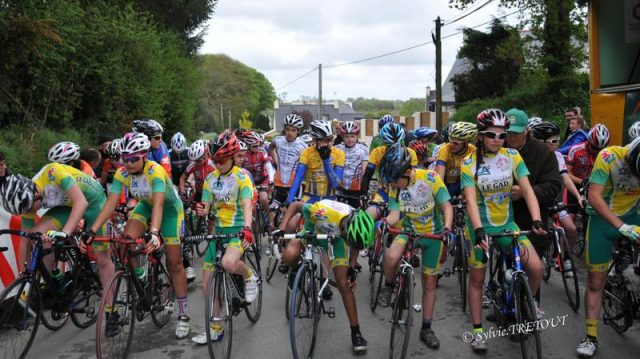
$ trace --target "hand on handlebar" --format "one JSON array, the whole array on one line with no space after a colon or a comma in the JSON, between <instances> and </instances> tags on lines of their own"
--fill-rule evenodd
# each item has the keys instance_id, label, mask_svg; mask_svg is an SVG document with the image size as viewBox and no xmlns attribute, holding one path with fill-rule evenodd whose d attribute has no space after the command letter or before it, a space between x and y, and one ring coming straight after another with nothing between
<instances>
[{"instance_id":1,"label":"hand on handlebar","mask_svg":"<svg viewBox=\"0 0 640 359\"><path fill-rule=\"evenodd\" d=\"M247 226L245 226L242 231L243 238L242 239L242 244L244 249L248 248L253 242L253 235L251 227Z\"/></svg>"},{"instance_id":2,"label":"hand on handlebar","mask_svg":"<svg viewBox=\"0 0 640 359\"><path fill-rule=\"evenodd\" d=\"M144 252L147 254L151 253L157 250L161 247L162 243L158 234L156 233L149 233L148 236L148 241L145 246Z\"/></svg>"},{"instance_id":3,"label":"hand on handlebar","mask_svg":"<svg viewBox=\"0 0 640 359\"><path fill-rule=\"evenodd\" d=\"M96 234L94 231L90 230L89 231L83 232L81 234L79 238L78 246L80 250L83 254L87 252L87 247L92 243L94 238Z\"/></svg>"},{"instance_id":4,"label":"hand on handlebar","mask_svg":"<svg viewBox=\"0 0 640 359\"><path fill-rule=\"evenodd\" d=\"M198 202L195 206L197 215L200 216L204 216L208 213L205 212L205 207L204 203L200 202Z\"/></svg>"},{"instance_id":5,"label":"hand on handlebar","mask_svg":"<svg viewBox=\"0 0 640 359\"><path fill-rule=\"evenodd\" d=\"M543 235L547 234L544 224L541 220L534 220L532 224L532 229L535 234L539 235Z\"/></svg>"}]
</instances>

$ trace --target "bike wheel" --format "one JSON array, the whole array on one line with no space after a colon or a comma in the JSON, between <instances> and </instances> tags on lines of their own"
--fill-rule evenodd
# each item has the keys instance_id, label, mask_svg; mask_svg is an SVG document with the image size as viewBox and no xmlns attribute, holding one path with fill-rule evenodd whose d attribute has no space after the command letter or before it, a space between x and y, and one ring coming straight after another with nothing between
<instances>
[{"instance_id":1,"label":"bike wheel","mask_svg":"<svg viewBox=\"0 0 640 359\"><path fill-rule=\"evenodd\" d=\"M577 236L578 237L576 243L572 249L575 256L577 257L581 257L585 249L585 241L588 222L588 217L583 213L579 212L576 217L575 224L576 224Z\"/></svg>"},{"instance_id":2,"label":"bike wheel","mask_svg":"<svg viewBox=\"0 0 640 359\"><path fill-rule=\"evenodd\" d=\"M246 314L249 321L255 324L260 317L262 305L262 296L263 292L262 287L262 276L260 262L260 256L257 248L255 244L251 246L249 251L245 253L246 263L252 270L254 274L258 277L257 286L258 292L257 296L253 302L247 304L244 309Z\"/></svg>"},{"instance_id":3,"label":"bike wheel","mask_svg":"<svg viewBox=\"0 0 640 359\"><path fill-rule=\"evenodd\" d=\"M25 358L36 336L37 331L41 318L41 295L39 286L32 284L37 282L27 277L19 277L4 290L0 296L0 348L3 348L3 358Z\"/></svg>"},{"instance_id":4,"label":"bike wheel","mask_svg":"<svg viewBox=\"0 0 640 359\"><path fill-rule=\"evenodd\" d=\"M570 265L570 269L566 270L563 259L559 259L560 272L562 276L563 283L569 304L573 311L577 312L580 306L580 302L579 285L576 266L573 256L569 251L564 255L569 261ZM568 241L563 231L559 238L565 249L569 247Z\"/></svg>"},{"instance_id":5,"label":"bike wheel","mask_svg":"<svg viewBox=\"0 0 640 359\"><path fill-rule=\"evenodd\" d=\"M208 228L206 219L198 217L197 218L197 228L193 230L195 231L192 233L196 233L200 235L204 234L208 234L206 233L208 229ZM207 250L209 243L209 241L200 241L196 246L196 252L199 257L203 257Z\"/></svg>"},{"instance_id":6,"label":"bike wheel","mask_svg":"<svg viewBox=\"0 0 640 359\"><path fill-rule=\"evenodd\" d=\"M383 250L385 247L381 240L378 238L374 244L370 258L370 308L372 312L375 312L378 304L378 297L384 281L384 274L382 266L383 262Z\"/></svg>"},{"instance_id":7,"label":"bike wheel","mask_svg":"<svg viewBox=\"0 0 640 359\"><path fill-rule=\"evenodd\" d=\"M556 259L555 255L554 257L555 247L553 241L550 241L545 248L544 252L542 253L543 257L543 280L547 283L550 278L552 268L552 264Z\"/></svg>"},{"instance_id":8,"label":"bike wheel","mask_svg":"<svg viewBox=\"0 0 640 359\"><path fill-rule=\"evenodd\" d=\"M529 323L533 323L537 321L536 307L525 275L521 273L515 273L513 277L513 289L516 321L520 328L526 327L529 330ZM533 358L542 358L540 334L535 324L530 332L518 334L521 348L522 357L526 359Z\"/></svg>"},{"instance_id":9,"label":"bike wheel","mask_svg":"<svg viewBox=\"0 0 640 359\"><path fill-rule=\"evenodd\" d=\"M456 247L456 257L454 261L457 267L456 270L458 274L459 291L461 296L461 303L462 311L465 312L466 310L467 294L467 284L468 276L467 278L468 268L468 259L466 255L466 239L462 236L458 236L458 239Z\"/></svg>"},{"instance_id":10,"label":"bike wheel","mask_svg":"<svg viewBox=\"0 0 640 359\"><path fill-rule=\"evenodd\" d=\"M227 359L230 357L232 344L232 320L233 316L232 307L232 295L229 289L231 278L221 271L216 270L211 276L209 280L205 305L205 328L209 328L214 323L219 324L222 328L222 336L216 341L211 341L211 330L204 329L207 335L207 344L210 357L218 359L222 358Z\"/></svg>"},{"instance_id":11,"label":"bike wheel","mask_svg":"<svg viewBox=\"0 0 640 359\"><path fill-rule=\"evenodd\" d=\"M175 294L170 275L163 263L165 256L157 255L156 262L151 269L150 286L151 314L153 323L159 328L164 327L169 321L171 316L174 311L174 306Z\"/></svg>"},{"instance_id":12,"label":"bike wheel","mask_svg":"<svg viewBox=\"0 0 640 359\"><path fill-rule=\"evenodd\" d=\"M64 295L59 293L59 288L54 288L50 290L47 283L41 280L41 275L36 275L36 283L40 283L41 303L41 324L51 331L56 331L62 328L66 323L69 317L68 310L65 300Z\"/></svg>"},{"instance_id":13,"label":"bike wheel","mask_svg":"<svg viewBox=\"0 0 640 359\"><path fill-rule=\"evenodd\" d=\"M98 313L100 305L100 300L102 296L102 286L99 277L87 267L83 268L76 282L72 299L72 302L69 307L71 320L76 327L84 329L96 322L97 318L96 314Z\"/></svg>"},{"instance_id":14,"label":"bike wheel","mask_svg":"<svg viewBox=\"0 0 640 359\"><path fill-rule=\"evenodd\" d=\"M319 317L319 307L317 299L317 291L315 279L313 271L308 263L303 263L296 274L290 301L289 328L292 353L294 359L304 359L312 357L315 346Z\"/></svg>"},{"instance_id":15,"label":"bike wheel","mask_svg":"<svg viewBox=\"0 0 640 359\"><path fill-rule=\"evenodd\" d=\"M266 281L269 282L272 278L275 272L278 265L278 260L272 252L268 257L266 269Z\"/></svg>"},{"instance_id":16,"label":"bike wheel","mask_svg":"<svg viewBox=\"0 0 640 359\"><path fill-rule=\"evenodd\" d=\"M579 237L576 242L576 243L573 248L573 254L577 257L581 257L584 251L585 247L585 241L584 239Z\"/></svg>"},{"instance_id":17,"label":"bike wheel","mask_svg":"<svg viewBox=\"0 0 640 359\"><path fill-rule=\"evenodd\" d=\"M255 245L256 245L259 251L262 247L261 243L262 231L261 222L263 221L258 217L262 215L260 213L256 208L254 211L252 224L251 229L252 227L252 233ZM259 204L255 205L259 207Z\"/></svg>"},{"instance_id":18,"label":"bike wheel","mask_svg":"<svg viewBox=\"0 0 640 359\"><path fill-rule=\"evenodd\" d=\"M118 271L114 276L104 293L100 305L96 327L96 354L98 359L105 358L125 358L129 351L134 332L135 319L136 315L136 294L135 289L128 272ZM107 313L110 305L111 311Z\"/></svg>"},{"instance_id":19,"label":"bike wheel","mask_svg":"<svg viewBox=\"0 0 640 359\"><path fill-rule=\"evenodd\" d=\"M391 324L390 349L389 358L405 358L410 340L410 333L412 325L413 281L413 271L410 269L405 269L401 276L400 284L398 287L393 310Z\"/></svg>"},{"instance_id":20,"label":"bike wheel","mask_svg":"<svg viewBox=\"0 0 640 359\"><path fill-rule=\"evenodd\" d=\"M616 275L614 278L608 277L605 282L602 300L603 312L603 319L604 323L610 325L617 333L625 333L632 324L633 318L629 305L628 297L628 293L624 282L620 276Z\"/></svg>"}]
</instances>

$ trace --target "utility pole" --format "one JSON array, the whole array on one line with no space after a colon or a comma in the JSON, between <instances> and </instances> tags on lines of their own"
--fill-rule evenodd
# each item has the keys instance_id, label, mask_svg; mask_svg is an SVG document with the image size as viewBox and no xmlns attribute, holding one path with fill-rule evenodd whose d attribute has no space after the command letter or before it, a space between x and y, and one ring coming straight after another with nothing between
<instances>
[{"instance_id":1,"label":"utility pole","mask_svg":"<svg viewBox=\"0 0 640 359\"><path fill-rule=\"evenodd\" d=\"M435 104L436 120L436 129L441 131L442 127L442 69L441 36L441 32L442 22L439 15L435 21L436 25L435 30L435 37L432 32L432 39L436 49L435 68L436 66L436 85L436 100Z\"/></svg>"},{"instance_id":2,"label":"utility pole","mask_svg":"<svg viewBox=\"0 0 640 359\"><path fill-rule=\"evenodd\" d=\"M319 79L318 86L319 84L318 93L318 113L317 117L318 121L323 119L322 112L322 64L319 64L318 67Z\"/></svg>"},{"instance_id":3,"label":"utility pole","mask_svg":"<svg viewBox=\"0 0 640 359\"><path fill-rule=\"evenodd\" d=\"M220 104L220 114L221 112L220 119L220 125L223 126L224 117L223 110L223 106L224 105Z\"/></svg>"},{"instance_id":4,"label":"utility pole","mask_svg":"<svg viewBox=\"0 0 640 359\"><path fill-rule=\"evenodd\" d=\"M231 112L232 111L228 110L228 129L231 130Z\"/></svg>"}]
</instances>

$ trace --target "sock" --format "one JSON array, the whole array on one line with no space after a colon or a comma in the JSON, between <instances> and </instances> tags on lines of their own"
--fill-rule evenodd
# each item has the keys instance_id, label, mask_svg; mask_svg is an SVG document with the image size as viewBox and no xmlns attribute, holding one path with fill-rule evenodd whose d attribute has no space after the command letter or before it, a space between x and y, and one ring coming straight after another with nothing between
<instances>
[{"instance_id":1,"label":"sock","mask_svg":"<svg viewBox=\"0 0 640 359\"><path fill-rule=\"evenodd\" d=\"M177 297L177 302L179 309L179 316L188 316L188 302L187 297Z\"/></svg>"},{"instance_id":2,"label":"sock","mask_svg":"<svg viewBox=\"0 0 640 359\"><path fill-rule=\"evenodd\" d=\"M244 274L244 279L247 280L253 275L253 271L249 268L247 268L247 271L245 275Z\"/></svg>"},{"instance_id":3,"label":"sock","mask_svg":"<svg viewBox=\"0 0 640 359\"><path fill-rule=\"evenodd\" d=\"M597 339L597 324L598 320L596 319L587 319L585 320L586 324L586 332L587 336Z\"/></svg>"},{"instance_id":4,"label":"sock","mask_svg":"<svg viewBox=\"0 0 640 359\"><path fill-rule=\"evenodd\" d=\"M351 332L352 336L356 334L360 333L360 329L359 325L357 325L349 327L351 328Z\"/></svg>"},{"instance_id":5,"label":"sock","mask_svg":"<svg viewBox=\"0 0 640 359\"><path fill-rule=\"evenodd\" d=\"M394 282L393 280L389 282L385 279L385 286L391 287L393 288L395 283Z\"/></svg>"},{"instance_id":6,"label":"sock","mask_svg":"<svg viewBox=\"0 0 640 359\"><path fill-rule=\"evenodd\" d=\"M104 311L106 312L104 313L112 313L113 311L113 306L111 305L105 305Z\"/></svg>"},{"instance_id":7,"label":"sock","mask_svg":"<svg viewBox=\"0 0 640 359\"><path fill-rule=\"evenodd\" d=\"M422 330L426 330L431 328L431 319L427 319L423 318L422 323L421 331Z\"/></svg>"},{"instance_id":8,"label":"sock","mask_svg":"<svg viewBox=\"0 0 640 359\"><path fill-rule=\"evenodd\" d=\"M473 324L473 334L476 334L483 333L483 330L481 322L480 324Z\"/></svg>"}]
</instances>

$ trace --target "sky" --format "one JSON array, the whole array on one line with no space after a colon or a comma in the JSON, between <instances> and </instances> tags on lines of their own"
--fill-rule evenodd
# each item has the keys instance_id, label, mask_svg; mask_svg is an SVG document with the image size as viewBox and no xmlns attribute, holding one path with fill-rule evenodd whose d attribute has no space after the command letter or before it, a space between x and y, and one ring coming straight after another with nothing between
<instances>
[{"instance_id":1,"label":"sky","mask_svg":"<svg viewBox=\"0 0 640 359\"><path fill-rule=\"evenodd\" d=\"M477 26L498 17L513 13L517 9L503 9L496 6L499 1L479 0L470 8L473 10L488 1L487 5L454 23L447 22L471 11L450 8L447 0L403 0L399 1L379 0L220 0L209 23L204 45L199 52L203 54L225 54L263 73L271 82L279 98L289 101L299 99L303 96L318 97L318 72L314 71L294 83L287 84L323 63L323 99L344 99L357 97L406 100L413 97L424 98L427 85L435 90L435 46L429 44L396 54L356 64L330 67L403 49L430 41L437 15L446 23L442 29L443 82L446 77L462 44L461 28ZM520 12L503 19L512 24L517 23ZM476 29L487 30L487 24Z\"/></svg>"}]
</instances>

